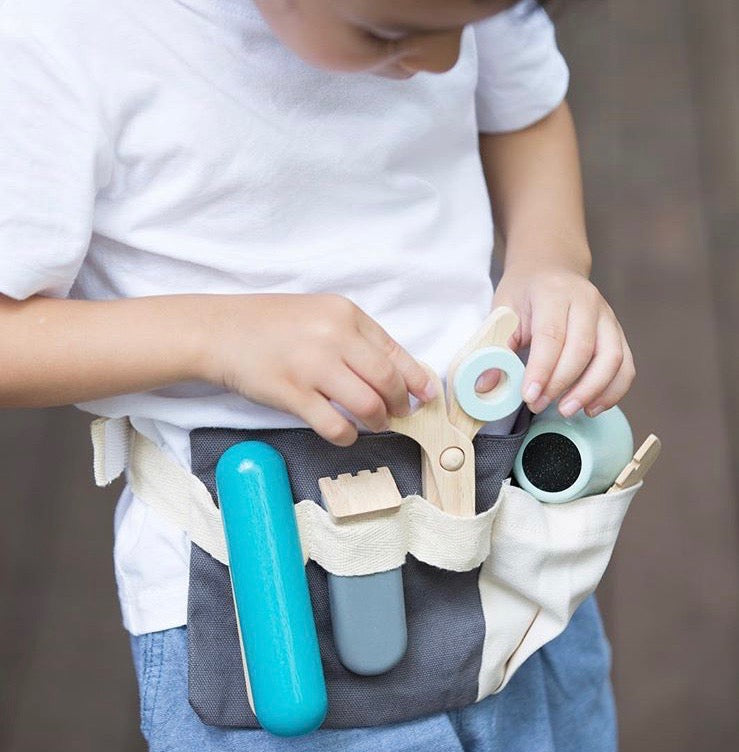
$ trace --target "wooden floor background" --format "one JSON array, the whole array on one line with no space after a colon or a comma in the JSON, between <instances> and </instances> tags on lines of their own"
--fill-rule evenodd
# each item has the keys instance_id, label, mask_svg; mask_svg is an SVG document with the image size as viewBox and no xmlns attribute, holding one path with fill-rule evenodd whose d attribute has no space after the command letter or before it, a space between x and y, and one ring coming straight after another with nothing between
<instances>
[{"instance_id":1,"label":"wooden floor background","mask_svg":"<svg viewBox=\"0 0 739 752\"><path fill-rule=\"evenodd\" d=\"M739 564L737 505L739 482L739 304L739 4L734 0L571 0L559 20L560 42L572 66L571 101L577 117L583 149L591 240L596 257L595 278L623 322L636 356L639 379L623 404L639 439L654 431L664 439L664 455L629 513L612 565L600 591L613 646L623 752L720 752L739 749ZM137 700L126 635L120 625L111 564L112 509L121 485L98 491L91 482L88 417L72 408L0 413L0 483L3 517L0 527L0 751L41 752L59 749L80 752L136 752L144 749L137 728Z\"/></svg>"}]
</instances>

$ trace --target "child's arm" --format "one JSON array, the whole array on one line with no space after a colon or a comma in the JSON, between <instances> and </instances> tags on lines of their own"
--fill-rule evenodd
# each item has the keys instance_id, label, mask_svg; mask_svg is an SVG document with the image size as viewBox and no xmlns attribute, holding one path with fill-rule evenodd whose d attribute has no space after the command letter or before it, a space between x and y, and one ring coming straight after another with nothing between
<instances>
[{"instance_id":1,"label":"child's arm","mask_svg":"<svg viewBox=\"0 0 739 752\"><path fill-rule=\"evenodd\" d=\"M584 406L591 416L616 404L630 388L635 374L633 358L620 325L609 305L589 280L591 257L586 235L576 134L566 102L530 128L510 133L480 134L480 149L496 222L506 241L504 272L495 294L495 305L508 305L518 312L521 320L515 348L532 345L522 392L533 412L539 412L561 396L560 411L568 416Z\"/></svg>"},{"instance_id":2,"label":"child's arm","mask_svg":"<svg viewBox=\"0 0 739 752\"><path fill-rule=\"evenodd\" d=\"M374 321L349 300L337 295L274 295L173 295L105 301L80 301L35 296L22 301L0 296L0 407L38 407L86 401L106 396L147 390L197 378L236 392L248 398L297 415L327 440L340 445L350 445L357 437L357 429L328 402L333 399L373 430L386 429L388 413L401 416L409 412L408 391L424 401L433 397L427 375L420 365Z\"/></svg>"}]
</instances>

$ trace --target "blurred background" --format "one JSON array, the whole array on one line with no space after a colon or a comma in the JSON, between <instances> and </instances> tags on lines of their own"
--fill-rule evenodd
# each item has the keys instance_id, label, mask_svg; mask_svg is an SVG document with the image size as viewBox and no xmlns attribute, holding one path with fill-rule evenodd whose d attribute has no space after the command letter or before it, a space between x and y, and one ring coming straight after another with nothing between
<instances>
[{"instance_id":1,"label":"blurred background","mask_svg":"<svg viewBox=\"0 0 739 752\"><path fill-rule=\"evenodd\" d=\"M573 0L556 13L560 43L573 71L570 96L581 138L591 243L595 257L594 279L620 317L636 357L638 380L622 406L632 423L638 444L652 431L663 439L663 454L628 514L610 569L599 591L612 643L623 752L689 752L739 749L739 530L737 503L739 480L739 6L736 0L581 0ZM102 490L93 486L87 415L70 408L0 412L0 483L3 517L0 527L0 752L26 752L67 749L77 752L141 752L135 682L126 635L121 627L112 569L112 514L122 481Z\"/></svg>"}]
</instances>

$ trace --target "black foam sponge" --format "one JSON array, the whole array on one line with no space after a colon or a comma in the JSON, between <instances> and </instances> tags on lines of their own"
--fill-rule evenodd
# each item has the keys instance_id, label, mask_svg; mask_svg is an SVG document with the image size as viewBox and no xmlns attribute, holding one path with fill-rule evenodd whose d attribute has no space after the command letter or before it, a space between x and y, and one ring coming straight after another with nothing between
<instances>
[{"instance_id":1,"label":"black foam sponge","mask_svg":"<svg viewBox=\"0 0 739 752\"><path fill-rule=\"evenodd\" d=\"M572 486L580 475L582 464L580 453L572 440L558 433L542 433L533 438L527 445L522 456L522 468L530 483L542 491L551 492L561 492Z\"/></svg>"}]
</instances>

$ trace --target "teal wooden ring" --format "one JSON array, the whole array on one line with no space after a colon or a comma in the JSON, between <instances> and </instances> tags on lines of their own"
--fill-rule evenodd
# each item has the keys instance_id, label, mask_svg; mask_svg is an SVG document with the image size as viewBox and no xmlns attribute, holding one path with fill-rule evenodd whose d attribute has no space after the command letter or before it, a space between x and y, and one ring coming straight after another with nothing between
<instances>
[{"instance_id":1,"label":"teal wooden ring","mask_svg":"<svg viewBox=\"0 0 739 752\"><path fill-rule=\"evenodd\" d=\"M523 362L512 350L502 347L493 346L477 350L459 365L454 380L454 394L461 408L470 416L480 421L491 422L504 418L514 412L522 403L521 390L525 369ZM483 372L490 369L497 369L505 373L505 379L490 392L482 395L475 391L476 381Z\"/></svg>"}]
</instances>

